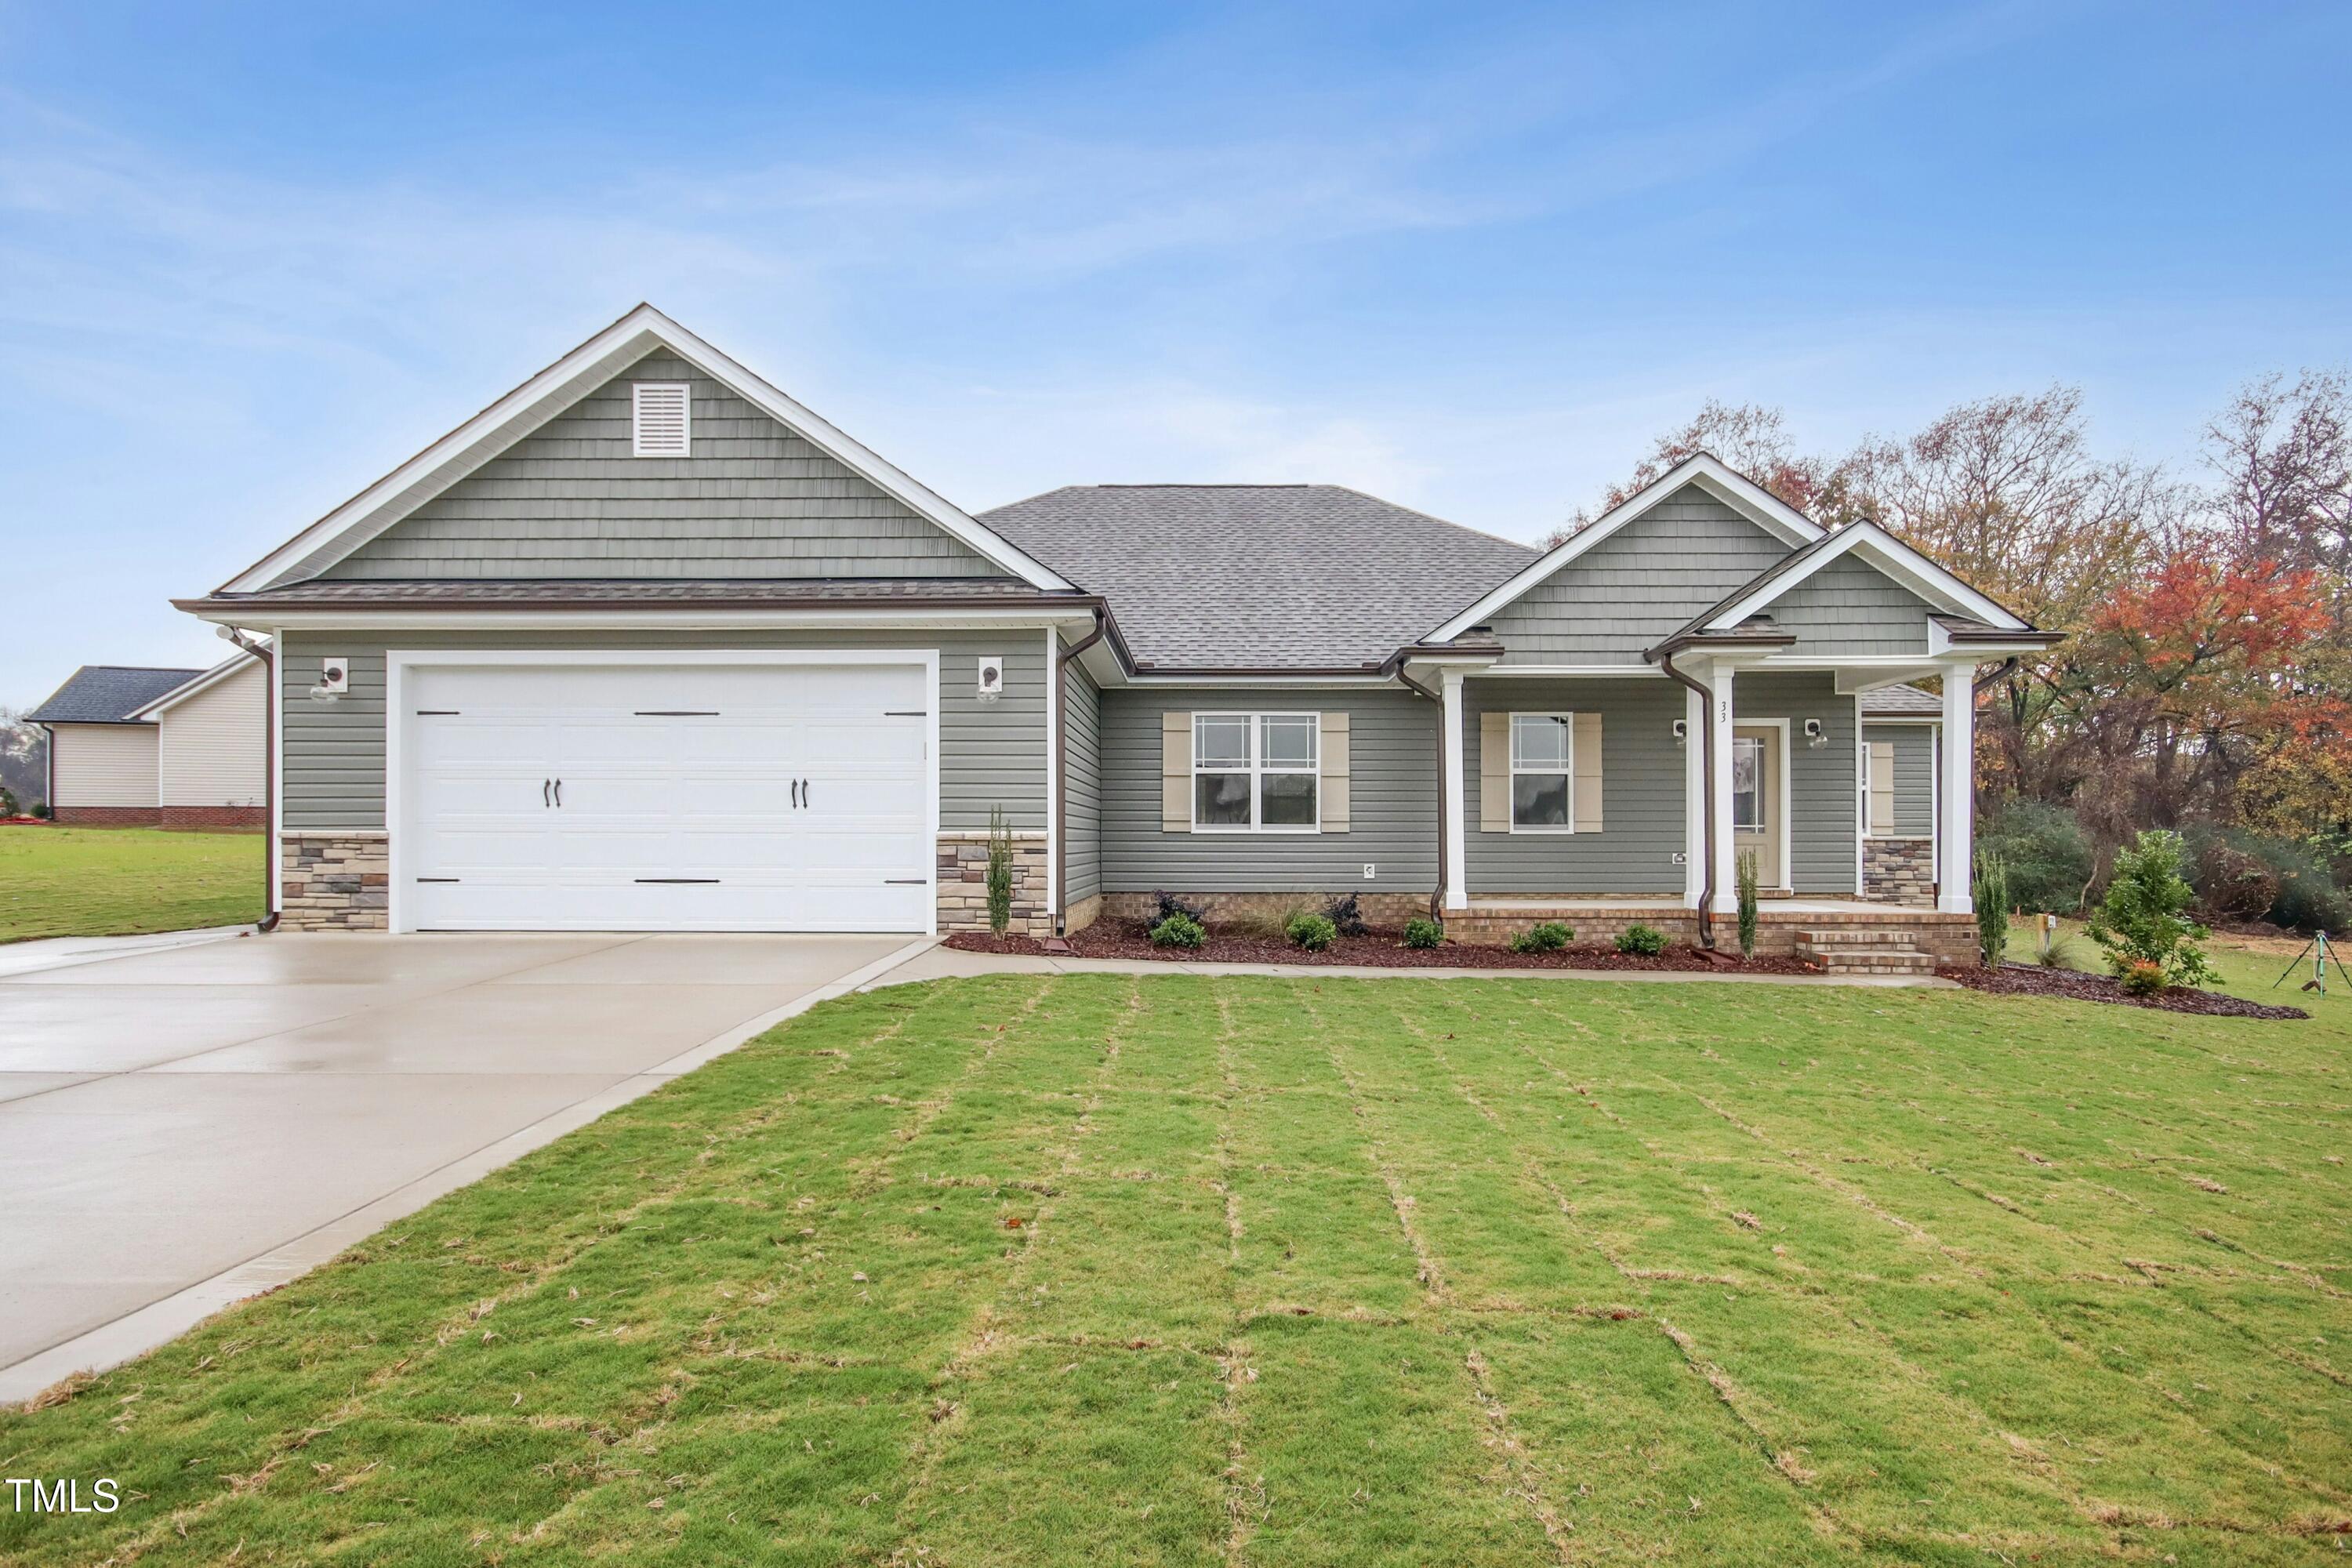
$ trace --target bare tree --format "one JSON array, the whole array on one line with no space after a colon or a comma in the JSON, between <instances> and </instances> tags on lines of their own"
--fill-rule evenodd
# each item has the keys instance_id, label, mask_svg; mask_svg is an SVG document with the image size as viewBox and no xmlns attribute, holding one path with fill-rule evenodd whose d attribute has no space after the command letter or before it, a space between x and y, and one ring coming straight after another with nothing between
<instances>
[{"instance_id":1,"label":"bare tree","mask_svg":"<svg viewBox=\"0 0 2352 1568\"><path fill-rule=\"evenodd\" d=\"M1693 419L1676 430L1662 435L1625 480L1606 489L1595 512L1580 510L1540 543L1549 550L1591 521L1593 516L1612 509L1693 455L1704 449L1791 506L1830 523L1844 521L1841 466L1798 451L1781 410L1759 405L1727 405L1710 398Z\"/></svg>"},{"instance_id":2,"label":"bare tree","mask_svg":"<svg viewBox=\"0 0 2352 1568\"><path fill-rule=\"evenodd\" d=\"M2213 522L2229 532L2232 545L2242 557L2266 559L2287 570L2313 569L2326 574L2337 586L2337 622L2346 621L2345 587L2352 579L2352 390L2344 373L2304 371L2292 384L2277 373L2241 385L2222 413L2205 427L2208 462L2220 481L2209 502Z\"/></svg>"}]
</instances>

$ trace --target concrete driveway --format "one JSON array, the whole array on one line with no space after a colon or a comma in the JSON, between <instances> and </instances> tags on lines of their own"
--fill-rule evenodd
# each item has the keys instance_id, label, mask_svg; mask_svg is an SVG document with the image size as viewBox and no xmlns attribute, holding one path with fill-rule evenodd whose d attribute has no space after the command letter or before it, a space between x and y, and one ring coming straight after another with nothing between
<instances>
[{"instance_id":1,"label":"concrete driveway","mask_svg":"<svg viewBox=\"0 0 2352 1568\"><path fill-rule=\"evenodd\" d=\"M166 1340L222 1305L293 1277L383 1224L708 1059L781 1018L880 973L926 943L891 936L248 936L100 956L67 950L51 967L18 949L0 973L0 1399L23 1397L75 1370L114 1363Z\"/></svg>"}]
</instances>

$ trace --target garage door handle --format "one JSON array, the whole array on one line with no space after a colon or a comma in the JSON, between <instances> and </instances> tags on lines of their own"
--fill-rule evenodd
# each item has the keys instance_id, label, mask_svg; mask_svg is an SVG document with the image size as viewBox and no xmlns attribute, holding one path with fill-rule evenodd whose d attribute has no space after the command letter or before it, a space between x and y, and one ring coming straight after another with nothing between
<instances>
[{"instance_id":1,"label":"garage door handle","mask_svg":"<svg viewBox=\"0 0 2352 1568\"><path fill-rule=\"evenodd\" d=\"M554 782L553 795L555 806L560 809L562 805L562 781L559 777Z\"/></svg>"},{"instance_id":2,"label":"garage door handle","mask_svg":"<svg viewBox=\"0 0 2352 1568\"><path fill-rule=\"evenodd\" d=\"M543 809L551 805L550 795L552 781L542 779L542 800Z\"/></svg>"}]
</instances>

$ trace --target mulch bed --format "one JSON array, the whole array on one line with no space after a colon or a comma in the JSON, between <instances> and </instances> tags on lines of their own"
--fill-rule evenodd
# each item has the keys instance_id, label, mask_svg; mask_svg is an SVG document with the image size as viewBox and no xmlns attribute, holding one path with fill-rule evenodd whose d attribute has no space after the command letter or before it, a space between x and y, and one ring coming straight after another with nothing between
<instances>
[{"instance_id":1,"label":"mulch bed","mask_svg":"<svg viewBox=\"0 0 2352 1568\"><path fill-rule=\"evenodd\" d=\"M2190 987L2171 987L2146 998L2126 994L2114 978L2077 971L2011 963L1997 968L1940 969L1941 974L1968 987L1997 994L2051 996L2198 1015L2271 1019L2303 1019L2311 1016L2305 1009L2288 1005L2266 1005L2229 994Z\"/></svg>"},{"instance_id":2,"label":"mulch bed","mask_svg":"<svg viewBox=\"0 0 2352 1568\"><path fill-rule=\"evenodd\" d=\"M1549 953L1516 953L1505 947L1446 943L1433 949L1404 948L1400 931L1375 929L1363 937L1340 937L1322 952L1310 952L1279 938L1255 936L1212 925L1206 943L1197 951L1157 946L1150 942L1147 928L1139 922L1103 920L1067 939L1072 955L1087 958L1381 967L1559 970L1610 970L1806 974L1819 972L1795 957L1767 957L1716 963L1688 945L1671 946L1655 957L1619 953L1612 947L1573 945ZM944 945L960 950L1007 954L1046 955L1041 942L1031 937L964 932L950 936Z\"/></svg>"}]
</instances>

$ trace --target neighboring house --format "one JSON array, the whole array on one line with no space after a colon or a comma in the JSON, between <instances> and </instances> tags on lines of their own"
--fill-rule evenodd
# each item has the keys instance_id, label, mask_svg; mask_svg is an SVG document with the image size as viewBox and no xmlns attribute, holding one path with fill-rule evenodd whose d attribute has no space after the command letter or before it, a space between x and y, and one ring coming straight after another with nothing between
<instances>
[{"instance_id":1,"label":"neighboring house","mask_svg":"<svg viewBox=\"0 0 2352 1568\"><path fill-rule=\"evenodd\" d=\"M1698 455L1544 554L1335 486L1076 486L971 517L658 311L640 307L213 593L181 607L278 640L278 881L287 928L910 931L980 927L990 819L1001 810L1013 837L1017 927L1041 935L1144 907L1159 889L1231 906L1353 891L1386 919L1437 905L1458 935L1485 938L1556 908L1596 933L1641 917L1683 935L1733 904L1735 856L1755 854L1780 921L1895 922L1952 952L1966 951L1973 670L2051 640L1871 523L1829 533L1711 457ZM1940 675L1945 813L1931 847L1936 911L1873 904L1864 701L1871 691Z\"/></svg>"},{"instance_id":2,"label":"neighboring house","mask_svg":"<svg viewBox=\"0 0 2352 1568\"><path fill-rule=\"evenodd\" d=\"M267 826L268 762L265 732L268 688L264 662L243 651L209 670L85 666L26 719L48 733L47 797L58 821L74 826L257 828Z\"/></svg>"}]
</instances>

